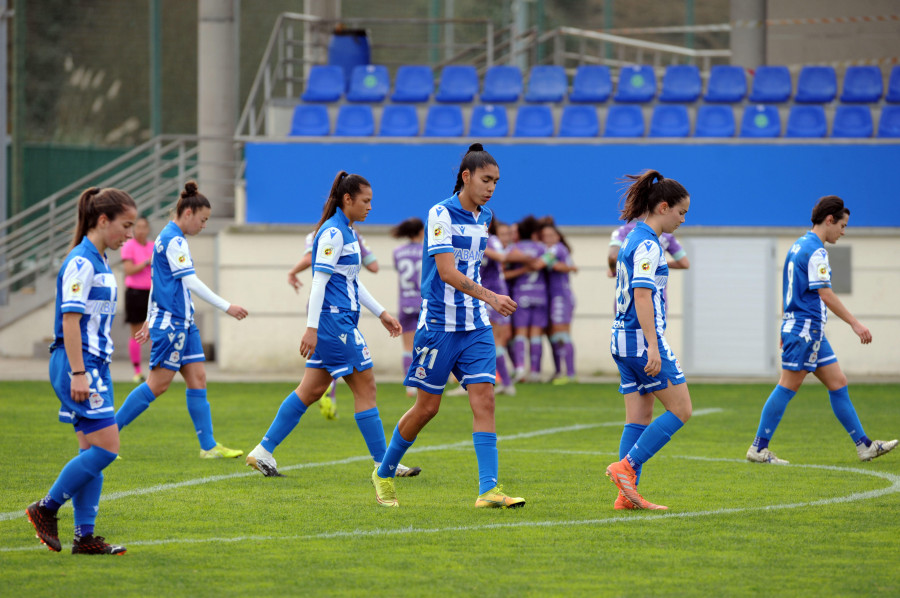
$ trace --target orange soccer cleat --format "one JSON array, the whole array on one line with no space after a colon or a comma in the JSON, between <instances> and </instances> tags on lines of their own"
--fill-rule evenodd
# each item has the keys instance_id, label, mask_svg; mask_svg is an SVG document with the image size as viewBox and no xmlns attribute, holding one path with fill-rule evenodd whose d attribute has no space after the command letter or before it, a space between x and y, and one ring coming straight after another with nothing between
<instances>
[{"instance_id":1,"label":"orange soccer cleat","mask_svg":"<svg viewBox=\"0 0 900 598\"><path fill-rule=\"evenodd\" d=\"M607 467L606 472L607 477L616 485L620 492L620 495L615 504L615 508L620 509L627 509L625 508L656 510L667 510L668 507L657 505L646 500L636 491L636 475L634 470L625 458L622 460L611 464ZM632 504L631 507L620 506L620 502L619 497Z\"/></svg>"}]
</instances>

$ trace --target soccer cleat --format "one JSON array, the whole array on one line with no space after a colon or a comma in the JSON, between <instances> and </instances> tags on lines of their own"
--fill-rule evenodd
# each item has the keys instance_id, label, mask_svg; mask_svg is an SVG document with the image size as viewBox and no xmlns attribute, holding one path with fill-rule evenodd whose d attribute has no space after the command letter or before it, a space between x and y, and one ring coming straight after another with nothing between
<instances>
[{"instance_id":1,"label":"soccer cleat","mask_svg":"<svg viewBox=\"0 0 900 598\"><path fill-rule=\"evenodd\" d=\"M61 552L61 544L58 535L58 519L52 511L41 506L39 501L29 505L26 509L26 514L29 520L35 529L37 538L52 551Z\"/></svg>"},{"instance_id":2,"label":"soccer cleat","mask_svg":"<svg viewBox=\"0 0 900 598\"><path fill-rule=\"evenodd\" d=\"M206 450L201 449L200 454L200 458L205 459L228 458L236 458L244 454L242 450L232 449L225 447L222 445L217 443L213 448Z\"/></svg>"},{"instance_id":3,"label":"soccer cleat","mask_svg":"<svg viewBox=\"0 0 900 598\"><path fill-rule=\"evenodd\" d=\"M475 508L503 508L501 509L524 507L526 500L520 497L511 497L503 494L501 485L497 485L492 489L485 492L478 496L475 503Z\"/></svg>"},{"instance_id":4,"label":"soccer cleat","mask_svg":"<svg viewBox=\"0 0 900 598\"><path fill-rule=\"evenodd\" d=\"M320 414L328 420L333 420L337 418L336 409L336 402L332 400L327 391L319 400L319 404Z\"/></svg>"},{"instance_id":5,"label":"soccer cleat","mask_svg":"<svg viewBox=\"0 0 900 598\"><path fill-rule=\"evenodd\" d=\"M72 554L108 554L117 555L126 553L126 547L119 545L111 545L106 542L104 537L91 534L80 538L76 537L73 542Z\"/></svg>"},{"instance_id":6,"label":"soccer cleat","mask_svg":"<svg viewBox=\"0 0 900 598\"><path fill-rule=\"evenodd\" d=\"M515 383L520 383L525 381L526 375L526 371L524 367L525 366L522 366L514 368L513 381Z\"/></svg>"},{"instance_id":7,"label":"soccer cleat","mask_svg":"<svg viewBox=\"0 0 900 598\"><path fill-rule=\"evenodd\" d=\"M406 396L411 398L415 398L417 395L417 391L416 387L408 386L410 387L406 387Z\"/></svg>"},{"instance_id":8,"label":"soccer cleat","mask_svg":"<svg viewBox=\"0 0 900 598\"><path fill-rule=\"evenodd\" d=\"M885 454L894 449L898 444L898 440L894 440L888 441L872 440L870 446L861 445L857 446L857 451L860 461L868 461Z\"/></svg>"},{"instance_id":9,"label":"soccer cleat","mask_svg":"<svg viewBox=\"0 0 900 598\"><path fill-rule=\"evenodd\" d=\"M421 468L417 467L407 467L402 464L398 464L395 474L396 477L413 477L418 476L421 472Z\"/></svg>"},{"instance_id":10,"label":"soccer cleat","mask_svg":"<svg viewBox=\"0 0 900 598\"><path fill-rule=\"evenodd\" d=\"M633 510L638 508L631 501L627 499L621 491L620 491L614 504L614 510ZM649 510L668 510L668 507L651 503L638 494L642 501L643 506L641 508Z\"/></svg>"},{"instance_id":11,"label":"soccer cleat","mask_svg":"<svg viewBox=\"0 0 900 598\"><path fill-rule=\"evenodd\" d=\"M625 499L632 503L634 509L667 509L667 507L663 507L650 502L643 498L636 490L636 475L634 470L626 458L609 465L606 470L606 474L610 481L615 484Z\"/></svg>"},{"instance_id":12,"label":"soccer cleat","mask_svg":"<svg viewBox=\"0 0 900 598\"><path fill-rule=\"evenodd\" d=\"M577 382L575 376L560 376L552 379L552 384L556 386L561 386L571 384Z\"/></svg>"},{"instance_id":13,"label":"soccer cleat","mask_svg":"<svg viewBox=\"0 0 900 598\"><path fill-rule=\"evenodd\" d=\"M138 384L142 383L146 381L146 378L140 373L136 373L132 379L132 383Z\"/></svg>"},{"instance_id":14,"label":"soccer cleat","mask_svg":"<svg viewBox=\"0 0 900 598\"><path fill-rule=\"evenodd\" d=\"M527 381L530 383L542 383L542 380L540 372L530 372Z\"/></svg>"},{"instance_id":15,"label":"soccer cleat","mask_svg":"<svg viewBox=\"0 0 900 598\"><path fill-rule=\"evenodd\" d=\"M781 464L788 464L789 461L778 458L774 453L767 448L757 451L756 447L752 446L747 450L746 458L748 461L760 463Z\"/></svg>"},{"instance_id":16,"label":"soccer cleat","mask_svg":"<svg viewBox=\"0 0 900 598\"><path fill-rule=\"evenodd\" d=\"M286 477L278 472L276 462L272 454L259 444L250 452L245 461L246 465L252 467L263 474L266 477Z\"/></svg>"},{"instance_id":17,"label":"soccer cleat","mask_svg":"<svg viewBox=\"0 0 900 598\"><path fill-rule=\"evenodd\" d=\"M452 390L445 392L445 396L467 396L468 392L461 384Z\"/></svg>"},{"instance_id":18,"label":"soccer cleat","mask_svg":"<svg viewBox=\"0 0 900 598\"><path fill-rule=\"evenodd\" d=\"M498 395L516 396L517 391L514 385L510 384L510 385L496 387L495 394Z\"/></svg>"},{"instance_id":19,"label":"soccer cleat","mask_svg":"<svg viewBox=\"0 0 900 598\"><path fill-rule=\"evenodd\" d=\"M375 490L376 499L379 504L385 507L399 507L399 505L394 487L394 478L382 478L378 476L378 468L374 467L371 479Z\"/></svg>"}]
</instances>

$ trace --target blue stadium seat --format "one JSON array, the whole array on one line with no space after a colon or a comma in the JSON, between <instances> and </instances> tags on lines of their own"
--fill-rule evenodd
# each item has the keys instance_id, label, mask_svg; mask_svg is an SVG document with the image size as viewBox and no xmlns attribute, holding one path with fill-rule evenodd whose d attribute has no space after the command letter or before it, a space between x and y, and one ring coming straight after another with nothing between
<instances>
[{"instance_id":1,"label":"blue stadium seat","mask_svg":"<svg viewBox=\"0 0 900 598\"><path fill-rule=\"evenodd\" d=\"M568 105L563 110L560 121L559 132L559 137L596 137L599 133L599 121L596 108L594 106L582 105Z\"/></svg>"},{"instance_id":2,"label":"blue stadium seat","mask_svg":"<svg viewBox=\"0 0 900 598\"><path fill-rule=\"evenodd\" d=\"M751 104L746 107L743 114L740 133L740 137L779 137L781 134L781 122L777 107L769 105L759 105Z\"/></svg>"},{"instance_id":3,"label":"blue stadium seat","mask_svg":"<svg viewBox=\"0 0 900 598\"><path fill-rule=\"evenodd\" d=\"M671 65L666 68L662 81L662 86L659 100L663 102L695 102L700 95L702 86L699 68L693 65Z\"/></svg>"},{"instance_id":4,"label":"blue stadium seat","mask_svg":"<svg viewBox=\"0 0 900 598\"><path fill-rule=\"evenodd\" d=\"M334 136L373 136L375 131L375 126L372 108L368 105L342 105L339 110L336 121Z\"/></svg>"},{"instance_id":5,"label":"blue stadium seat","mask_svg":"<svg viewBox=\"0 0 900 598\"><path fill-rule=\"evenodd\" d=\"M827 122L824 109L821 105L795 105L790 108L785 134L786 137L825 137L827 134Z\"/></svg>"},{"instance_id":6,"label":"blue stadium seat","mask_svg":"<svg viewBox=\"0 0 900 598\"><path fill-rule=\"evenodd\" d=\"M554 122L552 112L550 107L545 105L523 105L519 107L516 118L514 136L519 137L551 137L554 133Z\"/></svg>"},{"instance_id":7,"label":"blue stadium seat","mask_svg":"<svg viewBox=\"0 0 900 598\"><path fill-rule=\"evenodd\" d=\"M573 81L572 89L569 95L569 101L573 103L601 103L607 101L612 92L612 85L609 67L600 65L584 65L577 68Z\"/></svg>"},{"instance_id":8,"label":"blue stadium seat","mask_svg":"<svg viewBox=\"0 0 900 598\"><path fill-rule=\"evenodd\" d=\"M732 65L716 65L711 67L707 88L707 92L703 99L708 102L734 103L742 101L747 93L746 73L743 67Z\"/></svg>"},{"instance_id":9,"label":"blue stadium seat","mask_svg":"<svg viewBox=\"0 0 900 598\"><path fill-rule=\"evenodd\" d=\"M301 99L306 102L331 102L339 100L344 93L345 87L344 71L340 66L332 65L313 65L310 70L306 91L302 94Z\"/></svg>"},{"instance_id":10,"label":"blue stadium seat","mask_svg":"<svg viewBox=\"0 0 900 598\"><path fill-rule=\"evenodd\" d=\"M837 96L837 81L834 68L830 66L804 66L798 76L797 91L794 100L801 103L829 103Z\"/></svg>"},{"instance_id":11,"label":"blue stadium seat","mask_svg":"<svg viewBox=\"0 0 900 598\"><path fill-rule=\"evenodd\" d=\"M837 109L833 118L832 125L832 137L839 137L864 138L871 137L874 129L872 115L868 106L854 105L840 105Z\"/></svg>"},{"instance_id":12,"label":"blue stadium seat","mask_svg":"<svg viewBox=\"0 0 900 598\"><path fill-rule=\"evenodd\" d=\"M618 104L612 104L608 111L605 124L604 137L643 137L645 129L645 124L642 112L640 107L636 105Z\"/></svg>"},{"instance_id":13,"label":"blue stadium seat","mask_svg":"<svg viewBox=\"0 0 900 598\"><path fill-rule=\"evenodd\" d=\"M395 102L427 102L434 90L434 77L430 66L424 65L404 65L397 68L394 92L390 99Z\"/></svg>"},{"instance_id":14,"label":"blue stadium seat","mask_svg":"<svg viewBox=\"0 0 900 598\"><path fill-rule=\"evenodd\" d=\"M419 135L419 121L417 112L415 107L407 104L402 104L398 105L392 104L384 107L381 118L379 135L391 137L402 136L410 137Z\"/></svg>"},{"instance_id":15,"label":"blue stadium seat","mask_svg":"<svg viewBox=\"0 0 900 598\"><path fill-rule=\"evenodd\" d=\"M390 82L387 67L380 65L359 65L352 69L346 100L354 102L383 102L389 90Z\"/></svg>"},{"instance_id":16,"label":"blue stadium seat","mask_svg":"<svg viewBox=\"0 0 900 598\"><path fill-rule=\"evenodd\" d=\"M649 137L687 137L690 133L690 120L686 106L679 104L658 104L654 109L651 117L651 121L649 133Z\"/></svg>"},{"instance_id":17,"label":"blue stadium seat","mask_svg":"<svg viewBox=\"0 0 900 598\"><path fill-rule=\"evenodd\" d=\"M752 88L749 98L750 102L765 103L778 103L785 102L790 98L792 90L792 84L790 72L786 66L758 66L755 71Z\"/></svg>"},{"instance_id":18,"label":"blue stadium seat","mask_svg":"<svg viewBox=\"0 0 900 598\"><path fill-rule=\"evenodd\" d=\"M842 93L840 98L841 102L850 103L871 103L878 102L884 93L883 86L883 76L880 68L876 66L849 66L846 71L844 76Z\"/></svg>"},{"instance_id":19,"label":"blue stadium seat","mask_svg":"<svg viewBox=\"0 0 900 598\"><path fill-rule=\"evenodd\" d=\"M730 105L712 104L704 104L699 107L696 118L694 137L734 137L736 128L733 109Z\"/></svg>"},{"instance_id":20,"label":"blue stadium seat","mask_svg":"<svg viewBox=\"0 0 900 598\"><path fill-rule=\"evenodd\" d=\"M900 106L891 105L882 108L879 124L878 133L878 137L887 137L896 138L900 137Z\"/></svg>"},{"instance_id":21,"label":"blue stadium seat","mask_svg":"<svg viewBox=\"0 0 900 598\"><path fill-rule=\"evenodd\" d=\"M896 65L892 68L888 83L888 87L885 97L886 102L896 103L900 102L900 65Z\"/></svg>"},{"instance_id":22,"label":"blue stadium seat","mask_svg":"<svg viewBox=\"0 0 900 598\"><path fill-rule=\"evenodd\" d=\"M633 65L620 68L617 92L614 101L621 102L631 102L642 103L651 101L656 94L656 82L653 67L648 65Z\"/></svg>"},{"instance_id":23,"label":"blue stadium seat","mask_svg":"<svg viewBox=\"0 0 900 598\"><path fill-rule=\"evenodd\" d=\"M471 102L478 91L479 82L476 67L469 65L448 65L443 68L435 98L438 102L457 103L466 103Z\"/></svg>"},{"instance_id":24,"label":"blue stadium seat","mask_svg":"<svg viewBox=\"0 0 900 598\"><path fill-rule=\"evenodd\" d=\"M526 102L561 102L565 96L568 88L568 82L564 67L556 65L536 65L531 68L525 98Z\"/></svg>"},{"instance_id":25,"label":"blue stadium seat","mask_svg":"<svg viewBox=\"0 0 900 598\"><path fill-rule=\"evenodd\" d=\"M487 104L481 104L474 107L470 121L469 137L506 137L509 133L509 126L506 108L503 106Z\"/></svg>"},{"instance_id":26,"label":"blue stadium seat","mask_svg":"<svg viewBox=\"0 0 900 598\"><path fill-rule=\"evenodd\" d=\"M318 104L301 104L295 107L293 115L290 136L325 136L329 135L330 129L330 121L327 109L324 105Z\"/></svg>"},{"instance_id":27,"label":"blue stadium seat","mask_svg":"<svg viewBox=\"0 0 900 598\"><path fill-rule=\"evenodd\" d=\"M433 105L429 108L426 118L423 136L434 137L455 137L462 136L464 132L464 125L462 111L460 107L456 105Z\"/></svg>"},{"instance_id":28,"label":"blue stadium seat","mask_svg":"<svg viewBox=\"0 0 900 598\"><path fill-rule=\"evenodd\" d=\"M504 103L517 102L522 93L523 87L521 70L517 66L503 65L496 65L487 69L484 76L483 90L480 98L483 103Z\"/></svg>"}]
</instances>

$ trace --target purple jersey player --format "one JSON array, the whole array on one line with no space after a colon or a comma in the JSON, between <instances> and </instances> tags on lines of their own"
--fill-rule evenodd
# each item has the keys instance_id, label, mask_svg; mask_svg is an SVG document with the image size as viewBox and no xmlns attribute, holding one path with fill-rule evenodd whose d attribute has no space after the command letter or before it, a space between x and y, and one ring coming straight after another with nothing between
<instances>
[{"instance_id":1,"label":"purple jersey player","mask_svg":"<svg viewBox=\"0 0 900 598\"><path fill-rule=\"evenodd\" d=\"M502 230L510 228L506 224L499 223L494 217L489 228L489 235L480 271L481 275L482 286L500 295L508 295L509 291L504 274L504 266L507 256L507 251L500 237ZM511 378L507 359L508 355L506 346L512 334L510 318L501 315L488 305L489 318L492 325L496 349L497 365L497 373L501 383L494 390L498 394L516 395L516 390Z\"/></svg>"},{"instance_id":2,"label":"purple jersey player","mask_svg":"<svg viewBox=\"0 0 900 598\"><path fill-rule=\"evenodd\" d=\"M574 349L571 338L571 325L575 304L575 299L570 286L569 276L570 272L578 272L571 257L571 251L565 239L553 223L548 221L541 227L541 238L547 249L547 261L549 268L547 275L550 322L549 337L554 357L555 373L553 383L559 385L574 381L575 376L574 357ZM565 376L561 375L563 363L565 367Z\"/></svg>"},{"instance_id":3,"label":"purple jersey player","mask_svg":"<svg viewBox=\"0 0 900 598\"><path fill-rule=\"evenodd\" d=\"M542 354L542 338L549 321L546 272L541 260L547 250L539 240L539 223L533 216L529 216L518 223L519 240L514 246L528 261L523 266L508 272L507 276L510 281L510 289L512 298L519 306L512 319L514 333L512 358L516 369L515 379L521 382L525 377L524 359L526 339L530 346L530 370L529 381L536 382L540 380L540 365Z\"/></svg>"},{"instance_id":4,"label":"purple jersey player","mask_svg":"<svg viewBox=\"0 0 900 598\"><path fill-rule=\"evenodd\" d=\"M405 238L409 242L396 248L393 253L394 265L398 275L398 293L399 299L398 318L402 327L403 351L402 359L404 372L409 370L412 360L413 341L422 302L420 287L421 283L421 270L423 254L424 225L421 219L413 217L402 222L392 229L391 233L394 238ZM413 397L416 393L415 388L407 386L407 395Z\"/></svg>"}]
</instances>

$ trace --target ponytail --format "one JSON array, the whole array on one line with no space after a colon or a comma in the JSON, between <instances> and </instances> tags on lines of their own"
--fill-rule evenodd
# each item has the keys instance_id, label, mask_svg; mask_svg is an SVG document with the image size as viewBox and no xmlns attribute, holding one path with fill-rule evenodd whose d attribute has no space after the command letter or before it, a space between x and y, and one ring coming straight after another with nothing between
<instances>
[{"instance_id":1,"label":"ponytail","mask_svg":"<svg viewBox=\"0 0 900 598\"><path fill-rule=\"evenodd\" d=\"M133 199L127 192L114 188L106 188L92 187L85 190L79 198L77 206L77 220L76 227L72 242L72 248L78 245L91 229L96 228L100 215L106 215L109 220L113 220L121 213L130 208L136 209L136 205Z\"/></svg>"},{"instance_id":2,"label":"ponytail","mask_svg":"<svg viewBox=\"0 0 900 598\"><path fill-rule=\"evenodd\" d=\"M204 195L199 192L197 182L193 180L189 180L185 185L179 197L176 208L176 217L180 217L185 210L190 209L193 213L202 208L211 208L210 202Z\"/></svg>"},{"instance_id":3,"label":"ponytail","mask_svg":"<svg viewBox=\"0 0 900 598\"><path fill-rule=\"evenodd\" d=\"M345 171L340 171L336 176L333 182L328 198L325 203L321 217L314 230L314 234L318 232L323 223L334 215L339 207L341 206L344 195L348 194L353 198L361 191L362 187L371 187L370 183L362 176L355 174L349 174Z\"/></svg>"},{"instance_id":4,"label":"ponytail","mask_svg":"<svg viewBox=\"0 0 900 598\"><path fill-rule=\"evenodd\" d=\"M638 175L625 175L623 181L628 187L625 193L624 204L621 214L621 219L627 222L650 212L660 203L665 202L670 206L676 205L689 195L683 186L673 179L665 179L658 171L648 170Z\"/></svg>"},{"instance_id":5,"label":"ponytail","mask_svg":"<svg viewBox=\"0 0 900 598\"><path fill-rule=\"evenodd\" d=\"M469 147L461 162L457 176L456 182L453 193L456 194L461 190L464 184L462 176L462 173L467 170L474 173L477 168L489 165L498 166L496 161L491 154L485 151L481 143L472 143Z\"/></svg>"}]
</instances>

